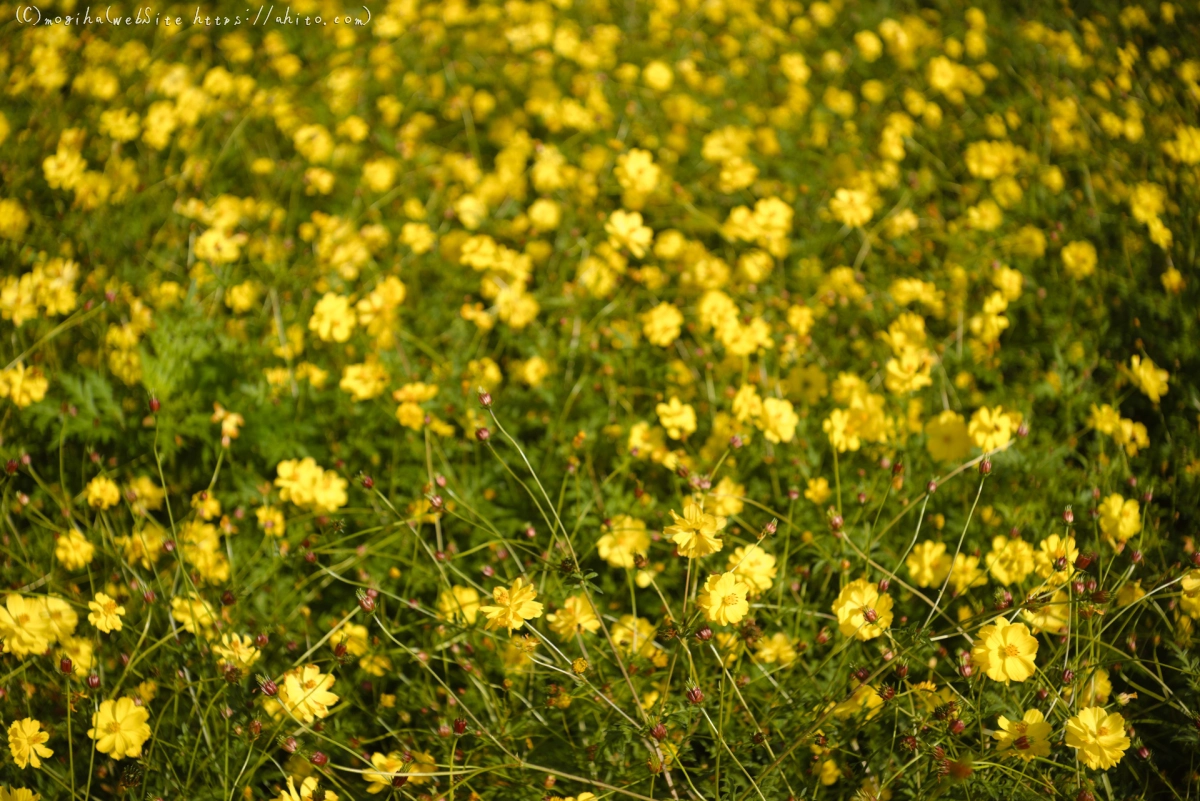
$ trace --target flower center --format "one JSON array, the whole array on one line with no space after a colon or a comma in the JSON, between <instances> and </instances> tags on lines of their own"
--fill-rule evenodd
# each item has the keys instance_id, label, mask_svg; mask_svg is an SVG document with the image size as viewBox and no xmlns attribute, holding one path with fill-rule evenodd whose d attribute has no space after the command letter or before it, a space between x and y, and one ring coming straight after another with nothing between
<instances>
[{"instance_id":1,"label":"flower center","mask_svg":"<svg viewBox=\"0 0 1200 801\"><path fill-rule=\"evenodd\" d=\"M1006 657L1015 657L1019 655L1019 650L1016 646L1012 644L1005 645L1004 652Z\"/></svg>"},{"instance_id":2,"label":"flower center","mask_svg":"<svg viewBox=\"0 0 1200 801\"><path fill-rule=\"evenodd\" d=\"M736 594L731 593L725 596L723 600L724 605L728 606L732 606L737 605L740 601L740 597Z\"/></svg>"},{"instance_id":3,"label":"flower center","mask_svg":"<svg viewBox=\"0 0 1200 801\"><path fill-rule=\"evenodd\" d=\"M28 623L30 618L28 614L23 614L16 616L17 622L23 626Z\"/></svg>"},{"instance_id":4,"label":"flower center","mask_svg":"<svg viewBox=\"0 0 1200 801\"><path fill-rule=\"evenodd\" d=\"M115 601L109 601L104 604L104 611L106 614L111 615L115 613L117 605Z\"/></svg>"},{"instance_id":5,"label":"flower center","mask_svg":"<svg viewBox=\"0 0 1200 801\"><path fill-rule=\"evenodd\" d=\"M116 721L111 721L107 726L107 730L111 733L119 733L121 729L120 723Z\"/></svg>"},{"instance_id":6,"label":"flower center","mask_svg":"<svg viewBox=\"0 0 1200 801\"><path fill-rule=\"evenodd\" d=\"M316 682L313 680L309 680L305 682L305 688L311 690L316 686Z\"/></svg>"},{"instance_id":7,"label":"flower center","mask_svg":"<svg viewBox=\"0 0 1200 801\"><path fill-rule=\"evenodd\" d=\"M1096 731L1097 737L1101 737L1106 736L1109 732L1107 726L1099 726Z\"/></svg>"}]
</instances>

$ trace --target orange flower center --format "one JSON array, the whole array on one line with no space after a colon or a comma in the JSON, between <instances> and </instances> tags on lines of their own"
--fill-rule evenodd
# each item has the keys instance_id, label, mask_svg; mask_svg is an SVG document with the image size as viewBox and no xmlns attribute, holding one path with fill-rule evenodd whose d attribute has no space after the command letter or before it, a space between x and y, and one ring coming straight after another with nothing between
<instances>
[{"instance_id":1,"label":"orange flower center","mask_svg":"<svg viewBox=\"0 0 1200 801\"><path fill-rule=\"evenodd\" d=\"M723 600L724 605L730 606L737 605L740 601L740 597L736 594L731 593L725 596Z\"/></svg>"},{"instance_id":2,"label":"orange flower center","mask_svg":"<svg viewBox=\"0 0 1200 801\"><path fill-rule=\"evenodd\" d=\"M1099 726L1096 731L1097 737L1103 737L1109 733L1107 726Z\"/></svg>"},{"instance_id":3,"label":"orange flower center","mask_svg":"<svg viewBox=\"0 0 1200 801\"><path fill-rule=\"evenodd\" d=\"M1012 644L1005 645L1004 652L1006 657L1015 657L1019 655L1019 650L1016 646Z\"/></svg>"},{"instance_id":4,"label":"orange flower center","mask_svg":"<svg viewBox=\"0 0 1200 801\"><path fill-rule=\"evenodd\" d=\"M121 728L120 722L115 721L111 721L107 726L107 730L111 733L115 734L120 732Z\"/></svg>"},{"instance_id":5,"label":"orange flower center","mask_svg":"<svg viewBox=\"0 0 1200 801\"><path fill-rule=\"evenodd\" d=\"M115 613L117 606L115 601L110 600L104 604L103 609L106 614L111 615Z\"/></svg>"}]
</instances>

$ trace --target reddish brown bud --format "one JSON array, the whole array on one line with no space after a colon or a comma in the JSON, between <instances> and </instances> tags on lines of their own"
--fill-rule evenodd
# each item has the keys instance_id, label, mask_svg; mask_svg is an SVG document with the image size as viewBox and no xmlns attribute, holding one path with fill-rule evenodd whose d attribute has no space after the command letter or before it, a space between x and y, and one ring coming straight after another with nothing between
<instances>
[{"instance_id":1,"label":"reddish brown bud","mask_svg":"<svg viewBox=\"0 0 1200 801\"><path fill-rule=\"evenodd\" d=\"M267 678L267 679L260 680L260 689L264 695L273 697L277 694L278 690L277 684L271 679Z\"/></svg>"},{"instance_id":2,"label":"reddish brown bud","mask_svg":"<svg viewBox=\"0 0 1200 801\"><path fill-rule=\"evenodd\" d=\"M661 741L665 739L667 735L667 731L665 725L659 721L651 730L650 733L656 740Z\"/></svg>"},{"instance_id":3,"label":"reddish brown bud","mask_svg":"<svg viewBox=\"0 0 1200 801\"><path fill-rule=\"evenodd\" d=\"M462 736L466 732L468 723L466 719L461 717L455 719L453 726L454 732L457 735Z\"/></svg>"},{"instance_id":4,"label":"reddish brown bud","mask_svg":"<svg viewBox=\"0 0 1200 801\"><path fill-rule=\"evenodd\" d=\"M704 694L699 687L693 687L687 691L686 696L689 702L694 705L698 705L704 701Z\"/></svg>"},{"instance_id":5,"label":"reddish brown bud","mask_svg":"<svg viewBox=\"0 0 1200 801\"><path fill-rule=\"evenodd\" d=\"M328 757L324 752L318 751L311 754L310 761L314 766L322 767L328 763Z\"/></svg>"},{"instance_id":6,"label":"reddish brown bud","mask_svg":"<svg viewBox=\"0 0 1200 801\"><path fill-rule=\"evenodd\" d=\"M161 407L161 403L157 397L152 396L149 402L149 408L152 413L157 414Z\"/></svg>"},{"instance_id":7,"label":"reddish brown bud","mask_svg":"<svg viewBox=\"0 0 1200 801\"><path fill-rule=\"evenodd\" d=\"M376 602L373 597L364 594L359 600L358 603L361 609L365 612L369 613L373 612L376 606Z\"/></svg>"},{"instance_id":8,"label":"reddish brown bud","mask_svg":"<svg viewBox=\"0 0 1200 801\"><path fill-rule=\"evenodd\" d=\"M475 433L476 439L481 442L487 442L490 438L490 433L489 429L485 427L480 427L482 428L477 429Z\"/></svg>"},{"instance_id":9,"label":"reddish brown bud","mask_svg":"<svg viewBox=\"0 0 1200 801\"><path fill-rule=\"evenodd\" d=\"M73 661L68 657L63 657L60 661L60 671L64 674L71 674L73 671Z\"/></svg>"},{"instance_id":10,"label":"reddish brown bud","mask_svg":"<svg viewBox=\"0 0 1200 801\"><path fill-rule=\"evenodd\" d=\"M478 399L481 406L485 408L491 408L493 404L493 399L489 392L485 390L478 393Z\"/></svg>"},{"instance_id":11,"label":"reddish brown bud","mask_svg":"<svg viewBox=\"0 0 1200 801\"><path fill-rule=\"evenodd\" d=\"M98 689L101 684L100 678L96 673L91 673L86 680L87 686L91 689Z\"/></svg>"},{"instance_id":12,"label":"reddish brown bud","mask_svg":"<svg viewBox=\"0 0 1200 801\"><path fill-rule=\"evenodd\" d=\"M956 735L960 734L965 730L966 726L965 722L960 719L956 719L950 723L949 730L952 734Z\"/></svg>"},{"instance_id":13,"label":"reddish brown bud","mask_svg":"<svg viewBox=\"0 0 1200 801\"><path fill-rule=\"evenodd\" d=\"M993 469L992 460L986 457L979 463L979 470L980 474L986 476L991 474Z\"/></svg>"},{"instance_id":14,"label":"reddish brown bud","mask_svg":"<svg viewBox=\"0 0 1200 801\"><path fill-rule=\"evenodd\" d=\"M369 490L374 488L374 481L372 477L368 475L364 475L361 479L361 483L362 487Z\"/></svg>"},{"instance_id":15,"label":"reddish brown bud","mask_svg":"<svg viewBox=\"0 0 1200 801\"><path fill-rule=\"evenodd\" d=\"M702 642L706 642L712 639L713 635L712 629L707 625L703 625L696 632L695 637Z\"/></svg>"}]
</instances>

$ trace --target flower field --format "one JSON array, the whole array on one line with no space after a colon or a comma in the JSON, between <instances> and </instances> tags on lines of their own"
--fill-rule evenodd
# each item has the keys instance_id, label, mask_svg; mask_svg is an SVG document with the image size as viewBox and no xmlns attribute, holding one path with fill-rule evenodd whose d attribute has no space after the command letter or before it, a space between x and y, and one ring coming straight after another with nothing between
<instances>
[{"instance_id":1,"label":"flower field","mask_svg":"<svg viewBox=\"0 0 1200 801\"><path fill-rule=\"evenodd\" d=\"M1195 3L710 0L387 0L359 9L313 0L278 8L94 8L69 0L50 10L0 2L0 776L0 801L136 799L307 801L798 801L802 799L1193 799L1200 791L1200 326L1200 11Z\"/></svg>"}]
</instances>

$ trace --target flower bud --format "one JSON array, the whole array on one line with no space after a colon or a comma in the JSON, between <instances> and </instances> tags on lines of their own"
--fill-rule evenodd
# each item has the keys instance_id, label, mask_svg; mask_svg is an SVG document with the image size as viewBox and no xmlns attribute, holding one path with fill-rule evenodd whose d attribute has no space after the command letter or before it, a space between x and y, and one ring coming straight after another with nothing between
<instances>
[{"instance_id":1,"label":"flower bud","mask_svg":"<svg viewBox=\"0 0 1200 801\"><path fill-rule=\"evenodd\" d=\"M260 680L260 688L263 694L267 696L272 697L276 695L278 691L277 685L272 679L267 678Z\"/></svg>"},{"instance_id":2,"label":"flower bud","mask_svg":"<svg viewBox=\"0 0 1200 801\"><path fill-rule=\"evenodd\" d=\"M890 587L890 580L885 578L879 581L878 586L878 590L881 594L887 592Z\"/></svg>"},{"instance_id":3,"label":"flower bud","mask_svg":"<svg viewBox=\"0 0 1200 801\"><path fill-rule=\"evenodd\" d=\"M322 767L328 763L328 757L324 752L316 751L310 756L310 762L317 767Z\"/></svg>"},{"instance_id":4,"label":"flower bud","mask_svg":"<svg viewBox=\"0 0 1200 801\"><path fill-rule=\"evenodd\" d=\"M863 609L863 615L864 619L867 623L874 624L878 619L878 614L875 609L871 608Z\"/></svg>"},{"instance_id":5,"label":"flower bud","mask_svg":"<svg viewBox=\"0 0 1200 801\"><path fill-rule=\"evenodd\" d=\"M451 736L452 732L451 726L443 723L438 726L437 732L439 736L445 738Z\"/></svg>"},{"instance_id":6,"label":"flower bud","mask_svg":"<svg viewBox=\"0 0 1200 801\"><path fill-rule=\"evenodd\" d=\"M938 487L937 480L928 480L926 488L926 492L931 495L935 493Z\"/></svg>"},{"instance_id":7,"label":"flower bud","mask_svg":"<svg viewBox=\"0 0 1200 801\"><path fill-rule=\"evenodd\" d=\"M156 396L151 396L149 403L149 408L152 413L157 414L161 407L161 403Z\"/></svg>"},{"instance_id":8,"label":"flower bud","mask_svg":"<svg viewBox=\"0 0 1200 801\"><path fill-rule=\"evenodd\" d=\"M236 602L236 598L232 591L227 590L222 593L221 601L224 606L233 606Z\"/></svg>"},{"instance_id":9,"label":"flower bud","mask_svg":"<svg viewBox=\"0 0 1200 801\"><path fill-rule=\"evenodd\" d=\"M739 435L734 434L730 439L730 447L733 449L740 449L744 444L743 438Z\"/></svg>"},{"instance_id":10,"label":"flower bud","mask_svg":"<svg viewBox=\"0 0 1200 801\"><path fill-rule=\"evenodd\" d=\"M1067 506L1064 510L1062 514L1062 518L1064 522L1068 525L1073 524L1074 520L1074 514L1073 510L1071 506Z\"/></svg>"},{"instance_id":11,"label":"flower bud","mask_svg":"<svg viewBox=\"0 0 1200 801\"><path fill-rule=\"evenodd\" d=\"M364 475L361 479L361 483L362 487L369 490L374 487L374 481L372 477L368 475Z\"/></svg>"},{"instance_id":12,"label":"flower bud","mask_svg":"<svg viewBox=\"0 0 1200 801\"><path fill-rule=\"evenodd\" d=\"M60 661L59 669L64 674L70 675L73 671L73 661L68 657L63 657Z\"/></svg>"},{"instance_id":13,"label":"flower bud","mask_svg":"<svg viewBox=\"0 0 1200 801\"><path fill-rule=\"evenodd\" d=\"M485 427L480 427L482 428L477 429L475 433L476 439L481 442L487 442L490 438L490 433L489 429Z\"/></svg>"},{"instance_id":14,"label":"flower bud","mask_svg":"<svg viewBox=\"0 0 1200 801\"><path fill-rule=\"evenodd\" d=\"M1141 746L1137 751L1138 757L1144 761L1150 759L1150 753L1149 749L1145 746Z\"/></svg>"},{"instance_id":15,"label":"flower bud","mask_svg":"<svg viewBox=\"0 0 1200 801\"><path fill-rule=\"evenodd\" d=\"M1074 680L1075 675L1071 669L1067 668L1063 670L1062 677L1062 684L1069 684Z\"/></svg>"},{"instance_id":16,"label":"flower bud","mask_svg":"<svg viewBox=\"0 0 1200 801\"><path fill-rule=\"evenodd\" d=\"M408 780L407 776L398 774L393 777L391 782L392 788L401 788L406 784Z\"/></svg>"},{"instance_id":17,"label":"flower bud","mask_svg":"<svg viewBox=\"0 0 1200 801\"><path fill-rule=\"evenodd\" d=\"M704 701L704 694L699 687L693 687L687 691L686 696L689 702L693 705L698 705Z\"/></svg>"},{"instance_id":18,"label":"flower bud","mask_svg":"<svg viewBox=\"0 0 1200 801\"><path fill-rule=\"evenodd\" d=\"M459 717L461 718L456 718L453 724L453 729L455 734L461 736L466 732L468 726L466 719Z\"/></svg>"},{"instance_id":19,"label":"flower bud","mask_svg":"<svg viewBox=\"0 0 1200 801\"><path fill-rule=\"evenodd\" d=\"M878 697L885 703L893 699L896 695L896 691L894 687L890 685L885 685L878 690Z\"/></svg>"},{"instance_id":20,"label":"flower bud","mask_svg":"<svg viewBox=\"0 0 1200 801\"><path fill-rule=\"evenodd\" d=\"M1095 553L1081 553L1076 559L1074 565L1076 569L1081 571L1086 570L1090 567L1096 557Z\"/></svg>"},{"instance_id":21,"label":"flower bud","mask_svg":"<svg viewBox=\"0 0 1200 801\"><path fill-rule=\"evenodd\" d=\"M91 689L97 689L100 687L101 683L100 677L96 674L92 673L86 679L87 686Z\"/></svg>"},{"instance_id":22,"label":"flower bud","mask_svg":"<svg viewBox=\"0 0 1200 801\"><path fill-rule=\"evenodd\" d=\"M478 399L481 406L485 408L491 408L493 404L493 399L489 392L483 390L478 393Z\"/></svg>"},{"instance_id":23,"label":"flower bud","mask_svg":"<svg viewBox=\"0 0 1200 801\"><path fill-rule=\"evenodd\" d=\"M703 625L696 631L695 635L696 639L702 642L707 642L711 640L713 636L713 630L707 625Z\"/></svg>"},{"instance_id":24,"label":"flower bud","mask_svg":"<svg viewBox=\"0 0 1200 801\"><path fill-rule=\"evenodd\" d=\"M651 730L650 733L654 738L660 742L666 738L667 732L665 725L659 721Z\"/></svg>"},{"instance_id":25,"label":"flower bud","mask_svg":"<svg viewBox=\"0 0 1200 801\"><path fill-rule=\"evenodd\" d=\"M265 633L259 633L255 638L255 643L258 648L263 648L267 646L269 642L269 635Z\"/></svg>"},{"instance_id":26,"label":"flower bud","mask_svg":"<svg viewBox=\"0 0 1200 801\"><path fill-rule=\"evenodd\" d=\"M965 722L961 719L956 719L950 723L949 729L952 734L957 735L961 734L965 730L966 726Z\"/></svg>"},{"instance_id":27,"label":"flower bud","mask_svg":"<svg viewBox=\"0 0 1200 801\"><path fill-rule=\"evenodd\" d=\"M294 737L288 737L283 742L282 746L285 751L289 753L295 753L298 749L298 743Z\"/></svg>"},{"instance_id":28,"label":"flower bud","mask_svg":"<svg viewBox=\"0 0 1200 801\"><path fill-rule=\"evenodd\" d=\"M1023 438L1027 437L1029 433L1029 426L1027 422L1023 421L1018 427L1017 432L1018 437Z\"/></svg>"},{"instance_id":29,"label":"flower bud","mask_svg":"<svg viewBox=\"0 0 1200 801\"><path fill-rule=\"evenodd\" d=\"M909 669L907 665L903 663L898 663L893 670L898 680L904 680L907 676L909 672Z\"/></svg>"},{"instance_id":30,"label":"flower bud","mask_svg":"<svg viewBox=\"0 0 1200 801\"><path fill-rule=\"evenodd\" d=\"M840 532L844 524L844 520L841 514L834 513L830 516L829 521L831 529L835 532Z\"/></svg>"},{"instance_id":31,"label":"flower bud","mask_svg":"<svg viewBox=\"0 0 1200 801\"><path fill-rule=\"evenodd\" d=\"M369 613L373 612L376 606L376 602L375 599L368 595L364 595L359 599L358 603L361 609L365 612Z\"/></svg>"},{"instance_id":32,"label":"flower bud","mask_svg":"<svg viewBox=\"0 0 1200 801\"><path fill-rule=\"evenodd\" d=\"M8 475L12 475L16 473L18 468L18 462L14 459L10 459L6 462L5 469Z\"/></svg>"},{"instance_id":33,"label":"flower bud","mask_svg":"<svg viewBox=\"0 0 1200 801\"><path fill-rule=\"evenodd\" d=\"M980 474L986 476L991 474L993 467L991 459L986 456L979 464L979 470Z\"/></svg>"}]
</instances>

